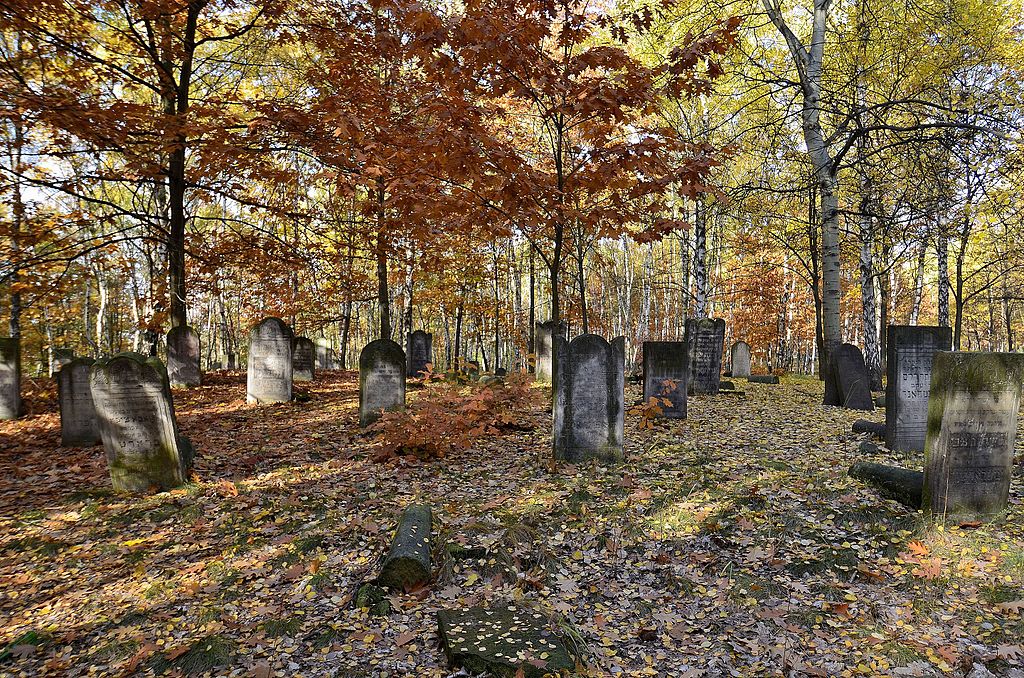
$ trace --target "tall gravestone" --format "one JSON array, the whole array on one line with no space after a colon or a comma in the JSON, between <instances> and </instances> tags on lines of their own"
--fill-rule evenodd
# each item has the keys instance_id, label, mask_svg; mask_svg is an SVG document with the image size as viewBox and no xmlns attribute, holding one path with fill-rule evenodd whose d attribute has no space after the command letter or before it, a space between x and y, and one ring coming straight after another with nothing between
<instances>
[{"instance_id":1,"label":"tall gravestone","mask_svg":"<svg viewBox=\"0 0 1024 678\"><path fill-rule=\"evenodd\" d=\"M688 388L690 394L708 394L713 395L718 393L721 379L722 359L725 331L725 319L698 318L686 320L685 332L689 356L689 379Z\"/></svg>"},{"instance_id":2,"label":"tall gravestone","mask_svg":"<svg viewBox=\"0 0 1024 678\"><path fill-rule=\"evenodd\" d=\"M294 343L292 355L293 371L293 377L294 381L308 382L313 381L315 374L314 366L316 361L315 356L316 348L312 340L306 337L296 337Z\"/></svg>"},{"instance_id":3,"label":"tall gravestone","mask_svg":"<svg viewBox=\"0 0 1024 678\"><path fill-rule=\"evenodd\" d=\"M361 352L359 357L360 399L359 410L360 426L365 427L376 421L381 415L382 411L392 411L404 409L405 404L406 382L406 356L400 345L390 339L378 339L366 345Z\"/></svg>"},{"instance_id":4,"label":"tall gravestone","mask_svg":"<svg viewBox=\"0 0 1024 678\"><path fill-rule=\"evenodd\" d=\"M937 352L933 359L929 398L922 508L936 515L958 518L989 517L1004 510L1008 503L1022 386L1024 382L1024 354Z\"/></svg>"},{"instance_id":5,"label":"tall gravestone","mask_svg":"<svg viewBox=\"0 0 1024 678\"><path fill-rule=\"evenodd\" d=\"M329 340L322 338L316 341L315 351L316 357L316 362L315 369L330 370L334 369L333 352Z\"/></svg>"},{"instance_id":6,"label":"tall gravestone","mask_svg":"<svg viewBox=\"0 0 1024 678\"><path fill-rule=\"evenodd\" d=\"M191 444L178 431L167 373L162 363L155 357L148 358L136 353L123 353L94 363L91 370L90 383L100 433L105 450L114 490L132 492L161 491L178 487L186 481L193 457Z\"/></svg>"},{"instance_id":7,"label":"tall gravestone","mask_svg":"<svg viewBox=\"0 0 1024 678\"><path fill-rule=\"evenodd\" d=\"M93 446L101 441L90 381L90 375L94 360L83 356L65 364L56 375L57 382L61 429L61 445L67 447Z\"/></svg>"},{"instance_id":8,"label":"tall gravestone","mask_svg":"<svg viewBox=\"0 0 1024 678\"><path fill-rule=\"evenodd\" d=\"M50 377L55 376L63 366L74 360L74 350L69 348L61 348L55 347L50 349Z\"/></svg>"},{"instance_id":9,"label":"tall gravestone","mask_svg":"<svg viewBox=\"0 0 1024 678\"><path fill-rule=\"evenodd\" d=\"M658 341L656 342L644 342L642 347L643 363L643 395L645 404L653 397L662 399L660 406L664 418L686 419L687 405L688 372L689 364L686 343L677 341Z\"/></svg>"},{"instance_id":10,"label":"tall gravestone","mask_svg":"<svg viewBox=\"0 0 1024 678\"><path fill-rule=\"evenodd\" d=\"M20 341L16 338L0 338L0 420L8 420L15 419L21 415L22 405L20 390L21 367L20 358Z\"/></svg>"},{"instance_id":11,"label":"tall gravestone","mask_svg":"<svg viewBox=\"0 0 1024 678\"><path fill-rule=\"evenodd\" d=\"M892 451L924 451L928 416L928 403L934 354L951 349L952 333L950 328L934 326L888 326L887 331L887 385L885 397L886 433L886 444Z\"/></svg>"},{"instance_id":12,"label":"tall gravestone","mask_svg":"<svg viewBox=\"0 0 1024 678\"><path fill-rule=\"evenodd\" d=\"M748 378L751 374L751 349L748 343L744 341L737 341L732 345L730 358L732 377L737 378Z\"/></svg>"},{"instance_id":13,"label":"tall gravestone","mask_svg":"<svg viewBox=\"0 0 1024 678\"><path fill-rule=\"evenodd\" d=\"M246 399L248 403L266 403L287 402L292 399L292 383L293 379L292 356L293 333L291 329L279 318L266 318L251 331L247 371L247 394Z\"/></svg>"},{"instance_id":14,"label":"tall gravestone","mask_svg":"<svg viewBox=\"0 0 1024 678\"><path fill-rule=\"evenodd\" d=\"M418 378L427 372L428 364L433 364L432 351L432 334L421 330L415 330L408 335L408 375L413 378Z\"/></svg>"},{"instance_id":15,"label":"tall gravestone","mask_svg":"<svg viewBox=\"0 0 1024 678\"><path fill-rule=\"evenodd\" d=\"M833 351L828 362L825 386L824 405L844 407L850 409L873 411L874 403L870 388L870 377L861 350L852 344L842 344Z\"/></svg>"},{"instance_id":16,"label":"tall gravestone","mask_svg":"<svg viewBox=\"0 0 1024 678\"><path fill-rule=\"evenodd\" d=\"M548 321L541 323L536 323L534 345L535 343L535 381L545 383L551 383L553 375L554 338L557 337L563 340L567 339L567 325L563 322Z\"/></svg>"},{"instance_id":17,"label":"tall gravestone","mask_svg":"<svg viewBox=\"0 0 1024 678\"><path fill-rule=\"evenodd\" d=\"M554 341L555 361L553 412L553 452L556 459L575 463L591 459L614 461L623 460L625 396L624 355L625 351L624 338L618 337L610 343L598 335L584 334L568 342L556 335Z\"/></svg>"},{"instance_id":18,"label":"tall gravestone","mask_svg":"<svg viewBox=\"0 0 1024 678\"><path fill-rule=\"evenodd\" d=\"M188 325L181 325L171 328L166 337L167 349L167 370L171 387L192 387L201 385L200 357L201 353L200 338L197 332Z\"/></svg>"}]
</instances>

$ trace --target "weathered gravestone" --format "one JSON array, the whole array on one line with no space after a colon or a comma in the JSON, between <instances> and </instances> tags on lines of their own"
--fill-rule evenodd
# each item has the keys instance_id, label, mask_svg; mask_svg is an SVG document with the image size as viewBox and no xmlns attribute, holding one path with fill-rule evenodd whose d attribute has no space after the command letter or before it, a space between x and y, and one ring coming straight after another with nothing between
<instances>
[{"instance_id":1,"label":"weathered gravestone","mask_svg":"<svg viewBox=\"0 0 1024 678\"><path fill-rule=\"evenodd\" d=\"M751 350L749 345L744 341L737 341L731 348L731 376L735 378L749 378L751 374Z\"/></svg>"},{"instance_id":2,"label":"weathered gravestone","mask_svg":"<svg viewBox=\"0 0 1024 678\"><path fill-rule=\"evenodd\" d=\"M874 407L870 386L870 377L862 354L859 348L851 344L842 344L833 351L830 357L826 373L825 386L824 405L841 407L852 409L872 411Z\"/></svg>"},{"instance_id":3,"label":"weathered gravestone","mask_svg":"<svg viewBox=\"0 0 1024 678\"><path fill-rule=\"evenodd\" d=\"M61 445L67 447L93 446L101 442L95 406L93 400L90 382L90 375L94 360L83 356L65 364L56 375L57 381L61 429Z\"/></svg>"},{"instance_id":4,"label":"weathered gravestone","mask_svg":"<svg viewBox=\"0 0 1024 678\"><path fill-rule=\"evenodd\" d=\"M554 457L562 461L577 462L593 458L611 462L623 459L624 419L624 340L621 336L610 343L598 335L584 334L568 342L556 335L554 342L555 358L553 417L554 421L553 432Z\"/></svg>"},{"instance_id":5,"label":"weathered gravestone","mask_svg":"<svg viewBox=\"0 0 1024 678\"><path fill-rule=\"evenodd\" d=\"M166 336L167 350L167 370L170 383L172 387L193 387L201 384L200 360L200 339L198 333L188 325L180 325L170 329Z\"/></svg>"},{"instance_id":6,"label":"weathered gravestone","mask_svg":"<svg viewBox=\"0 0 1024 678\"><path fill-rule=\"evenodd\" d=\"M264 403L287 402L292 399L293 370L292 365L292 347L293 337L292 330L279 318L266 318L251 331L247 373L247 391L246 402L251 403Z\"/></svg>"},{"instance_id":7,"label":"weathered gravestone","mask_svg":"<svg viewBox=\"0 0 1024 678\"><path fill-rule=\"evenodd\" d=\"M687 373L689 364L685 342L657 341L649 341L642 344L643 368L643 399L646 404L652 397L661 399L659 406L662 411L661 416L667 418L685 419L687 412Z\"/></svg>"},{"instance_id":8,"label":"weathered gravestone","mask_svg":"<svg viewBox=\"0 0 1024 678\"><path fill-rule=\"evenodd\" d=\"M410 378L421 378L428 370L428 364L433 364L432 351L432 334L419 330L415 330L408 335L408 360L407 371Z\"/></svg>"},{"instance_id":9,"label":"weathered gravestone","mask_svg":"<svg viewBox=\"0 0 1024 678\"><path fill-rule=\"evenodd\" d=\"M917 326L888 326L887 331L887 384L885 397L886 443L892 451L924 451L928 416L928 402L932 369L932 361L937 351L950 351L952 338L951 329L947 327Z\"/></svg>"},{"instance_id":10,"label":"weathered gravestone","mask_svg":"<svg viewBox=\"0 0 1024 678\"><path fill-rule=\"evenodd\" d=\"M1018 417L1024 372L1024 354L937 352L932 363L926 442L922 508L937 515L961 518L988 517L1003 511L1008 502Z\"/></svg>"},{"instance_id":11,"label":"weathered gravestone","mask_svg":"<svg viewBox=\"0 0 1024 678\"><path fill-rule=\"evenodd\" d=\"M723 347L725 331L725 319L700 318L687 320L685 330L689 361L689 375L688 389L690 394L717 394L720 387Z\"/></svg>"},{"instance_id":12,"label":"weathered gravestone","mask_svg":"<svg viewBox=\"0 0 1024 678\"><path fill-rule=\"evenodd\" d=\"M335 369L334 363L333 352L329 341L322 338L316 341L315 353L316 355L316 362L315 369L330 370Z\"/></svg>"},{"instance_id":13,"label":"weathered gravestone","mask_svg":"<svg viewBox=\"0 0 1024 678\"><path fill-rule=\"evenodd\" d=\"M179 434L166 370L158 358L148 358L136 353L124 353L94 363L89 380L99 429L105 450L114 490L140 492L172 489L185 483L191 466L193 454L190 442Z\"/></svg>"},{"instance_id":14,"label":"weathered gravestone","mask_svg":"<svg viewBox=\"0 0 1024 678\"><path fill-rule=\"evenodd\" d=\"M366 345L362 350L359 358L360 396L360 426L368 426L377 420L383 411L401 410L405 404L406 382L406 357L401 347L395 342L388 339L378 339Z\"/></svg>"},{"instance_id":15,"label":"weathered gravestone","mask_svg":"<svg viewBox=\"0 0 1024 678\"><path fill-rule=\"evenodd\" d=\"M315 353L316 349L313 341L305 337L295 337L292 354L293 372L293 377L294 381L308 382L313 381L314 377Z\"/></svg>"},{"instance_id":16,"label":"weathered gravestone","mask_svg":"<svg viewBox=\"0 0 1024 678\"><path fill-rule=\"evenodd\" d=\"M50 353L51 357L50 362L50 376L55 377L62 367L70 362L74 359L74 350L69 348L51 348Z\"/></svg>"},{"instance_id":17,"label":"weathered gravestone","mask_svg":"<svg viewBox=\"0 0 1024 678\"><path fill-rule=\"evenodd\" d=\"M567 338L567 325L563 322L548 321L541 323L536 323L535 332L535 381L545 383L551 383L553 376L554 337L558 337L564 340Z\"/></svg>"},{"instance_id":18,"label":"weathered gravestone","mask_svg":"<svg viewBox=\"0 0 1024 678\"><path fill-rule=\"evenodd\" d=\"M0 420L6 420L15 419L20 416L22 407L20 392L21 365L20 360L20 343L18 338L0 338Z\"/></svg>"}]
</instances>

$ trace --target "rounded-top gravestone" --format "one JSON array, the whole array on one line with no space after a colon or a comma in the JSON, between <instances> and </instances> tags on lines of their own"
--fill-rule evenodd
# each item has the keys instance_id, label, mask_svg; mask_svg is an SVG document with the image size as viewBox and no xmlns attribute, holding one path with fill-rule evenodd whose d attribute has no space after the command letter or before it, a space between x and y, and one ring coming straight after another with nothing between
<instances>
[{"instance_id":1,"label":"rounded-top gravestone","mask_svg":"<svg viewBox=\"0 0 1024 678\"><path fill-rule=\"evenodd\" d=\"M118 491L141 492L172 489L186 482L192 461L192 448L187 439L179 435L167 374L163 364L155 357L148 358L136 353L121 353L113 357L95 362L91 370L90 383L100 433L106 453L113 486Z\"/></svg>"},{"instance_id":2,"label":"rounded-top gravestone","mask_svg":"<svg viewBox=\"0 0 1024 678\"><path fill-rule=\"evenodd\" d=\"M731 348L731 376L735 378L748 378L751 374L751 349L748 343L744 341L736 341Z\"/></svg>"},{"instance_id":3,"label":"rounded-top gravestone","mask_svg":"<svg viewBox=\"0 0 1024 678\"><path fill-rule=\"evenodd\" d=\"M248 403L268 403L289 402L292 398L293 367L292 356L293 332L282 320L275 318L267 318L260 322L251 332L247 371L247 392L246 399Z\"/></svg>"},{"instance_id":4,"label":"rounded-top gravestone","mask_svg":"<svg viewBox=\"0 0 1024 678\"><path fill-rule=\"evenodd\" d=\"M360 396L360 426L365 427L378 420L383 411L392 411L404 408L406 387L406 357L400 345L390 339L378 339L366 345L361 352L359 358Z\"/></svg>"},{"instance_id":5,"label":"rounded-top gravestone","mask_svg":"<svg viewBox=\"0 0 1024 678\"><path fill-rule=\"evenodd\" d=\"M294 342L292 359L293 363L293 379L296 381L306 382L313 381L315 374L315 346L313 341L306 337L296 337Z\"/></svg>"},{"instance_id":6,"label":"rounded-top gravestone","mask_svg":"<svg viewBox=\"0 0 1024 678\"><path fill-rule=\"evenodd\" d=\"M67 447L93 446L101 442L100 435L90 382L90 375L94 360L85 356L66 363L56 375L57 381L61 429L61 445Z\"/></svg>"},{"instance_id":7,"label":"rounded-top gravestone","mask_svg":"<svg viewBox=\"0 0 1024 678\"><path fill-rule=\"evenodd\" d=\"M200 340L198 333L188 325L180 325L172 328L166 335L167 353L167 368L169 380L172 387L192 387L201 385L200 357L201 353Z\"/></svg>"}]
</instances>

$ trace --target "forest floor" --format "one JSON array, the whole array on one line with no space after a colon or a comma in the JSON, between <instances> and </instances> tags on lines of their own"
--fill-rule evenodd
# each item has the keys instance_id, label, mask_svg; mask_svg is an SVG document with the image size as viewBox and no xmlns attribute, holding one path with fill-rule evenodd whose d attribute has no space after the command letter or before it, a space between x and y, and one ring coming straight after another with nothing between
<instances>
[{"instance_id":1,"label":"forest floor","mask_svg":"<svg viewBox=\"0 0 1024 678\"><path fill-rule=\"evenodd\" d=\"M29 389L30 417L0 427L0 675L37 675L452 676L437 641L435 612L444 608L513 602L542 614L578 653L583 676L935 675L1024 675L1024 473L1016 465L1010 511L989 525L935 526L846 476L850 464L863 456L849 424L864 413L821 408L821 386L813 380L787 379L779 386L737 383L747 394L690 398L689 419L639 431L637 416L627 415L627 462L618 466L584 465L547 468L551 419L541 390L522 418L533 430L483 437L474 448L440 460L372 462L374 439L358 433L355 373L327 372L309 387L310 402L257 407L244 404L244 373L211 375L203 387L175 393L179 423L198 449L195 482L177 491L146 497L113 495L101 448L63 449L50 385ZM402 509L414 500L434 507L436 552L453 543L491 550L480 560L436 557L437 579L429 588L391 596L392 614L375 617L351 604L358 583L373 578ZM922 460L896 458L884 451L871 459L920 466ZM411 399L424 397L429 388L409 391Z\"/></svg>"}]
</instances>

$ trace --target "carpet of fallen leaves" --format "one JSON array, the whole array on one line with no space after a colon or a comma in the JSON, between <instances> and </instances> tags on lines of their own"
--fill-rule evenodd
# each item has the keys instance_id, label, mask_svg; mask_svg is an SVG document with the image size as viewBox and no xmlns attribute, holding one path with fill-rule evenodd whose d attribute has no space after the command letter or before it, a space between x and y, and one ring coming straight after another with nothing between
<instances>
[{"instance_id":1,"label":"carpet of fallen leaves","mask_svg":"<svg viewBox=\"0 0 1024 678\"><path fill-rule=\"evenodd\" d=\"M448 607L514 603L543 614L579 654L585 675L788 675L1024 675L1024 516L1022 464L1016 464L1010 512L988 525L934 525L845 476L849 464L863 456L849 424L864 413L821 408L821 385L811 380L786 379L781 386L743 384L747 394L691 398L690 419L639 432L636 417L628 416L626 464L547 467L551 423L542 389L522 419L534 429L485 438L475 448L439 461L372 463L374 441L357 429L356 375L333 371L308 387L310 402L258 407L244 404L244 374L211 375L204 387L174 393L180 425L199 450L195 482L180 490L144 498L112 494L101 449L61 449L52 388L40 384L29 394L30 417L0 427L0 675L217 675L450 676L437 645L435 612ZM431 587L391 597L392 614L378 618L350 603L358 583L373 577L401 510L412 501L430 503L435 511L437 581ZM871 459L920 466L920 458L897 458L883 450ZM429 397L429 388L410 391L411 397Z\"/></svg>"}]
</instances>

